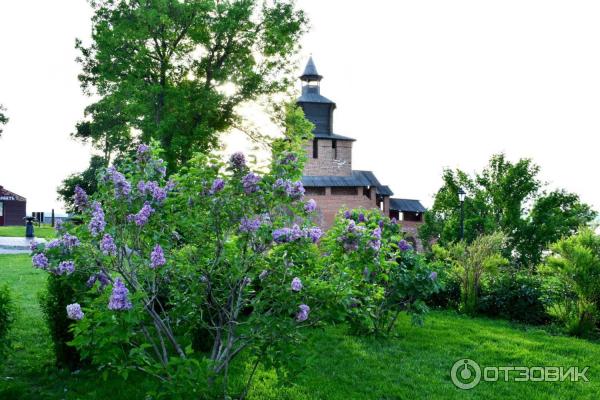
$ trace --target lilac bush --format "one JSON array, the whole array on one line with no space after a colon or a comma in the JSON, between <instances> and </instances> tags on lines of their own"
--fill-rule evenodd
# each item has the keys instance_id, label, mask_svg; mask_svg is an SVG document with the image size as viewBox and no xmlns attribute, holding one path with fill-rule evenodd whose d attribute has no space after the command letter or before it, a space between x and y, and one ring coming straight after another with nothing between
<instances>
[{"instance_id":1,"label":"lilac bush","mask_svg":"<svg viewBox=\"0 0 600 400\"><path fill-rule=\"evenodd\" d=\"M386 335L392 331L399 313L405 311L411 314L415 323L422 323L423 317L427 310L424 300L433 292L438 291L437 272L431 271L422 256L414 252L402 236L401 227L382 215L379 210L368 210L359 209L340 212L335 221L333 226L324 238L322 247L327 256L322 259L323 265L329 269L333 280L337 282L337 291L340 295L339 302L344 308L343 313L355 333L370 333L378 335Z\"/></svg>"}]
</instances>

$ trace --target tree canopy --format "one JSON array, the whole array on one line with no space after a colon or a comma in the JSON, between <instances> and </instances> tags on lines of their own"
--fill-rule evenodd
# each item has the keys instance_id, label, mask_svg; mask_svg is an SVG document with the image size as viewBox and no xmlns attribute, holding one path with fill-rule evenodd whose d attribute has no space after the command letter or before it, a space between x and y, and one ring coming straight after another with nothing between
<instances>
[{"instance_id":1,"label":"tree canopy","mask_svg":"<svg viewBox=\"0 0 600 400\"><path fill-rule=\"evenodd\" d=\"M87 107L84 119L77 126L73 137L91 143L102 152L106 163L110 162L111 156L124 150L132 142L132 136L139 136L142 141L158 140L165 151L165 158L171 171L177 170L194 152L210 150L218 142L218 133L240 123L235 107L245 102L284 91L290 84L291 58L299 48L299 39L305 30L307 21L303 12L296 9L292 0L257 1L253 0L220 1L216 0L90 0L94 13L91 45L78 40L75 46L82 52L78 60L84 69L78 78L85 93L99 96L100 100Z\"/></svg>"},{"instance_id":2,"label":"tree canopy","mask_svg":"<svg viewBox=\"0 0 600 400\"><path fill-rule=\"evenodd\" d=\"M547 191L545 185L539 178L540 168L529 159L521 159L514 163L507 160L505 154L498 154L491 157L488 165L482 171L471 176L463 171L446 169L443 173L443 184L435 196L433 207L425 215L425 222L420 231L421 237L427 241L437 239L443 245L460 240L460 205L458 199L458 189L462 188L467 194L464 204L465 241L471 242L480 235L496 232L503 232L508 238L508 255L520 266L531 266L539 263L544 249L562 237L574 233L579 227L592 221L597 214L586 204L581 202L578 195L561 190Z\"/></svg>"}]
</instances>

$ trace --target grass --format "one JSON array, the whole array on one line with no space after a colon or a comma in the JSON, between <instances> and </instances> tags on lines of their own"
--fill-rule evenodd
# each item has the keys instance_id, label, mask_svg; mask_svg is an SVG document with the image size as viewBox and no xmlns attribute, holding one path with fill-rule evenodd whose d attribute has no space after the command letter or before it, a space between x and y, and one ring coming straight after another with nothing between
<instances>
[{"instance_id":1,"label":"grass","mask_svg":"<svg viewBox=\"0 0 600 400\"><path fill-rule=\"evenodd\" d=\"M293 361L294 373L290 383L279 382L273 370L260 370L253 386L252 399L294 400L325 399L339 400L358 399L372 400L427 399L596 399L600 390L600 344L570 337L554 336L541 329L512 324L506 321L466 317L449 312L432 312L423 328L412 326L406 317L400 319L395 338L380 339L349 336L345 326L329 327L323 330L313 330ZM16 295L21 312L12 335L15 349L0 369L0 399L143 399L144 378L135 375L127 382L112 378L104 382L95 371L84 371L74 374L53 368L51 345L37 302L36 294L43 286L45 274L31 268L29 257L21 255L0 256L0 282L8 282ZM450 370L454 362L463 358L471 358L483 366L591 366L587 376L591 382L483 382L468 392L458 389L451 383Z\"/></svg>"},{"instance_id":2,"label":"grass","mask_svg":"<svg viewBox=\"0 0 600 400\"><path fill-rule=\"evenodd\" d=\"M25 225L21 226L0 226L0 237L25 237ZM43 238L52 238L56 237L55 230L51 226L47 225L43 225L39 227L36 224L34 227L34 233L36 237Z\"/></svg>"}]
</instances>

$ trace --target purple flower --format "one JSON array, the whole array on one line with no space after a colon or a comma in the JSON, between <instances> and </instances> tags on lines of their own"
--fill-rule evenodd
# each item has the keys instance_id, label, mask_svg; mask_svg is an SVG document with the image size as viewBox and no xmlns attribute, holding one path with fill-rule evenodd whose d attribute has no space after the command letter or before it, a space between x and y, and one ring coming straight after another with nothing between
<instances>
[{"instance_id":1,"label":"purple flower","mask_svg":"<svg viewBox=\"0 0 600 400\"><path fill-rule=\"evenodd\" d=\"M378 223L379 228L383 229L384 225L384 221L382 220L381 219Z\"/></svg>"},{"instance_id":2,"label":"purple flower","mask_svg":"<svg viewBox=\"0 0 600 400\"><path fill-rule=\"evenodd\" d=\"M395 217L391 219L391 223L393 224L397 224L398 222L396 218Z\"/></svg>"},{"instance_id":3,"label":"purple flower","mask_svg":"<svg viewBox=\"0 0 600 400\"><path fill-rule=\"evenodd\" d=\"M258 184L261 179L259 176L252 172L250 172L242 178L242 182L245 194L249 194L258 191Z\"/></svg>"},{"instance_id":4,"label":"purple flower","mask_svg":"<svg viewBox=\"0 0 600 400\"><path fill-rule=\"evenodd\" d=\"M237 152L233 154L230 157L229 161L231 168L238 170L239 170L243 169L246 165L246 161L245 156L242 152Z\"/></svg>"},{"instance_id":5,"label":"purple flower","mask_svg":"<svg viewBox=\"0 0 600 400\"><path fill-rule=\"evenodd\" d=\"M124 310L128 310L132 308L132 304L128 297L129 292L119 277L114 281L112 293L109 300L108 309L116 311Z\"/></svg>"},{"instance_id":6,"label":"purple flower","mask_svg":"<svg viewBox=\"0 0 600 400\"><path fill-rule=\"evenodd\" d=\"M55 222L55 230L58 232L60 232L64 230L64 224L62 219L57 219Z\"/></svg>"},{"instance_id":7,"label":"purple flower","mask_svg":"<svg viewBox=\"0 0 600 400\"><path fill-rule=\"evenodd\" d=\"M85 191L78 185L76 185L73 200L75 207L77 210L82 211L87 207L88 203L88 197Z\"/></svg>"},{"instance_id":8,"label":"purple flower","mask_svg":"<svg viewBox=\"0 0 600 400\"><path fill-rule=\"evenodd\" d=\"M158 244L157 244L151 253L151 263L150 268L155 269L166 264L166 261L162 247Z\"/></svg>"},{"instance_id":9,"label":"purple flower","mask_svg":"<svg viewBox=\"0 0 600 400\"><path fill-rule=\"evenodd\" d=\"M305 190L301 181L299 181L292 183L287 189L286 187L286 191L289 196L294 199L299 199L303 197L305 192Z\"/></svg>"},{"instance_id":10,"label":"purple flower","mask_svg":"<svg viewBox=\"0 0 600 400\"><path fill-rule=\"evenodd\" d=\"M245 217L241 219L240 226L240 232L249 233L257 231L260 227L261 226L261 222L260 218L249 219Z\"/></svg>"},{"instance_id":11,"label":"purple flower","mask_svg":"<svg viewBox=\"0 0 600 400\"><path fill-rule=\"evenodd\" d=\"M166 183L165 188L167 192L173 191L176 186L176 185L175 181L171 180L170 180Z\"/></svg>"},{"instance_id":12,"label":"purple flower","mask_svg":"<svg viewBox=\"0 0 600 400\"><path fill-rule=\"evenodd\" d=\"M164 162L162 159L158 159L156 162L155 167L156 172L162 177L165 177L166 175L166 171L167 169L165 165L164 164L163 166Z\"/></svg>"},{"instance_id":13,"label":"purple flower","mask_svg":"<svg viewBox=\"0 0 600 400\"><path fill-rule=\"evenodd\" d=\"M92 205L93 212L92 213L92 218L88 224L88 228L90 232L93 236L97 236L99 233L103 232L106 226L106 223L104 219L104 213L101 206L99 202L95 201Z\"/></svg>"},{"instance_id":14,"label":"purple flower","mask_svg":"<svg viewBox=\"0 0 600 400\"><path fill-rule=\"evenodd\" d=\"M131 184L128 182L123 174L116 170L115 166L110 166L107 170L107 174L106 179L112 180L114 186L115 194L115 198L118 199L123 198L127 198L131 192Z\"/></svg>"},{"instance_id":15,"label":"purple flower","mask_svg":"<svg viewBox=\"0 0 600 400\"><path fill-rule=\"evenodd\" d=\"M117 248L115 244L114 240L111 235L107 234L105 234L102 239L100 243L100 248L104 255L110 255L114 256L117 252Z\"/></svg>"},{"instance_id":16,"label":"purple flower","mask_svg":"<svg viewBox=\"0 0 600 400\"><path fill-rule=\"evenodd\" d=\"M297 155L293 153L287 153L279 160L279 164L282 165L286 165L290 164L295 163L298 159Z\"/></svg>"},{"instance_id":17,"label":"purple flower","mask_svg":"<svg viewBox=\"0 0 600 400\"><path fill-rule=\"evenodd\" d=\"M100 290L102 290L107 286L110 284L110 280L103 272L99 272L99 273L91 275L87 282L86 281L86 285L90 288L94 285L96 281L100 282Z\"/></svg>"},{"instance_id":18,"label":"purple flower","mask_svg":"<svg viewBox=\"0 0 600 400\"><path fill-rule=\"evenodd\" d=\"M299 292L303 287L301 280L297 277L294 277L291 283L291 289L296 292Z\"/></svg>"},{"instance_id":19,"label":"purple flower","mask_svg":"<svg viewBox=\"0 0 600 400\"><path fill-rule=\"evenodd\" d=\"M374 229L372 233L372 238L369 242L369 247L376 251L380 250L381 244L381 228L377 227L379 228Z\"/></svg>"},{"instance_id":20,"label":"purple flower","mask_svg":"<svg viewBox=\"0 0 600 400\"><path fill-rule=\"evenodd\" d=\"M365 217L364 213L359 213L358 220L359 224L361 222L365 222Z\"/></svg>"},{"instance_id":21,"label":"purple flower","mask_svg":"<svg viewBox=\"0 0 600 400\"><path fill-rule=\"evenodd\" d=\"M252 279L250 277L246 276L242 281L242 287L249 286L252 281Z\"/></svg>"},{"instance_id":22,"label":"purple flower","mask_svg":"<svg viewBox=\"0 0 600 400\"><path fill-rule=\"evenodd\" d=\"M315 200L313 199L311 199L307 201L304 207L305 211L308 213L310 213L316 210L317 206L317 204Z\"/></svg>"},{"instance_id":23,"label":"purple flower","mask_svg":"<svg viewBox=\"0 0 600 400\"><path fill-rule=\"evenodd\" d=\"M263 280L269 275L269 271L265 270L263 270L259 275L259 279L262 280Z\"/></svg>"},{"instance_id":24,"label":"purple flower","mask_svg":"<svg viewBox=\"0 0 600 400\"><path fill-rule=\"evenodd\" d=\"M214 194L220 191L224 188L225 183L223 179L219 178L217 178L213 181L211 189L209 193L212 194Z\"/></svg>"},{"instance_id":25,"label":"purple flower","mask_svg":"<svg viewBox=\"0 0 600 400\"><path fill-rule=\"evenodd\" d=\"M69 275L74 272L75 268L74 262L72 261L63 261L61 262L60 262L56 270L56 275L61 275L65 274Z\"/></svg>"},{"instance_id":26,"label":"purple flower","mask_svg":"<svg viewBox=\"0 0 600 400\"><path fill-rule=\"evenodd\" d=\"M74 303L66 306L67 315L69 319L76 320L76 321L80 320L84 318L84 314L82 311L81 307L78 303Z\"/></svg>"},{"instance_id":27,"label":"purple flower","mask_svg":"<svg viewBox=\"0 0 600 400\"><path fill-rule=\"evenodd\" d=\"M299 225L295 225L291 228L283 228L275 230L272 234L273 240L277 243L285 243L294 241L299 239L305 237L305 233L297 226Z\"/></svg>"},{"instance_id":28,"label":"purple flower","mask_svg":"<svg viewBox=\"0 0 600 400\"><path fill-rule=\"evenodd\" d=\"M62 237L62 242L64 246L68 249L71 249L80 245L81 243L79 239L75 236L68 234L70 233L65 233Z\"/></svg>"},{"instance_id":29,"label":"purple flower","mask_svg":"<svg viewBox=\"0 0 600 400\"><path fill-rule=\"evenodd\" d=\"M347 209L344 213L344 218L349 219L351 218L351 212L348 210Z\"/></svg>"},{"instance_id":30,"label":"purple flower","mask_svg":"<svg viewBox=\"0 0 600 400\"><path fill-rule=\"evenodd\" d=\"M143 226L147 223L149 218L154 211L155 210L151 207L149 202L145 202L144 205L137 214L133 215L131 218L135 223L138 226Z\"/></svg>"},{"instance_id":31,"label":"purple flower","mask_svg":"<svg viewBox=\"0 0 600 400\"><path fill-rule=\"evenodd\" d=\"M317 243L321 237L323 233L321 229L318 227L310 227L312 228L305 229L305 237L309 239L314 243Z\"/></svg>"},{"instance_id":32,"label":"purple flower","mask_svg":"<svg viewBox=\"0 0 600 400\"><path fill-rule=\"evenodd\" d=\"M403 239L399 241L398 246L401 251L405 251L412 250L412 246L405 240Z\"/></svg>"},{"instance_id":33,"label":"purple flower","mask_svg":"<svg viewBox=\"0 0 600 400\"><path fill-rule=\"evenodd\" d=\"M437 275L438 275L436 271L432 271L429 275L429 279L432 279L430 280L435 281L437 279Z\"/></svg>"},{"instance_id":34,"label":"purple flower","mask_svg":"<svg viewBox=\"0 0 600 400\"><path fill-rule=\"evenodd\" d=\"M42 269L47 269L49 265L49 263L48 259L44 253L40 253L35 255L32 257L32 262L34 267Z\"/></svg>"},{"instance_id":35,"label":"purple flower","mask_svg":"<svg viewBox=\"0 0 600 400\"><path fill-rule=\"evenodd\" d=\"M53 239L55 240L52 240L46 244L45 249L51 249L55 248L60 247L62 242L58 239Z\"/></svg>"},{"instance_id":36,"label":"purple flower","mask_svg":"<svg viewBox=\"0 0 600 400\"><path fill-rule=\"evenodd\" d=\"M138 146L137 151L137 160L140 162L145 162L149 160L150 156L150 148L147 144L143 144L143 143Z\"/></svg>"},{"instance_id":37,"label":"purple flower","mask_svg":"<svg viewBox=\"0 0 600 400\"><path fill-rule=\"evenodd\" d=\"M31 240L30 243L30 249L32 252L36 250L37 250L37 248L40 243L35 240Z\"/></svg>"},{"instance_id":38,"label":"purple flower","mask_svg":"<svg viewBox=\"0 0 600 400\"><path fill-rule=\"evenodd\" d=\"M377 228L373 230L372 235L373 237L377 239L381 239L381 237L382 233L381 228Z\"/></svg>"},{"instance_id":39,"label":"purple flower","mask_svg":"<svg viewBox=\"0 0 600 400\"><path fill-rule=\"evenodd\" d=\"M299 311L296 316L296 319L298 322L302 322L307 320L309 316L310 311L310 307L309 306L305 304L301 304L299 307Z\"/></svg>"}]
</instances>

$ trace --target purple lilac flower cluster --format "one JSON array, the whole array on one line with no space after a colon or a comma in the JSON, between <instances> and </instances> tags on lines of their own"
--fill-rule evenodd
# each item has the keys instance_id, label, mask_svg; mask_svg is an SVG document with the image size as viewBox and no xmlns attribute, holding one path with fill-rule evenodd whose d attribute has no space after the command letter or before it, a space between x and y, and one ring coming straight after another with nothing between
<instances>
[{"instance_id":1,"label":"purple lilac flower cluster","mask_svg":"<svg viewBox=\"0 0 600 400\"><path fill-rule=\"evenodd\" d=\"M138 162L147 162L150 158L150 146L148 146L148 145L143 143L138 146L137 151L137 158Z\"/></svg>"},{"instance_id":2,"label":"purple lilac flower cluster","mask_svg":"<svg viewBox=\"0 0 600 400\"><path fill-rule=\"evenodd\" d=\"M120 278L117 278L114 283L112 292L109 300L108 309L116 311L128 310L132 308L132 304L128 297L129 290L124 285Z\"/></svg>"},{"instance_id":3,"label":"purple lilac flower cluster","mask_svg":"<svg viewBox=\"0 0 600 400\"><path fill-rule=\"evenodd\" d=\"M407 251L412 250L412 246L405 240L403 239L399 241L398 246L399 249L404 252Z\"/></svg>"},{"instance_id":4,"label":"purple lilac flower cluster","mask_svg":"<svg viewBox=\"0 0 600 400\"><path fill-rule=\"evenodd\" d=\"M47 269L49 265L49 263L48 259L44 253L38 253L32 257L32 263L34 267L41 269Z\"/></svg>"},{"instance_id":5,"label":"purple lilac flower cluster","mask_svg":"<svg viewBox=\"0 0 600 400\"><path fill-rule=\"evenodd\" d=\"M105 230L106 224L104 217L104 213L101 206L99 202L95 201L92 205L92 217L88 225L88 229L93 236L97 236L97 235Z\"/></svg>"},{"instance_id":6,"label":"purple lilac flower cluster","mask_svg":"<svg viewBox=\"0 0 600 400\"><path fill-rule=\"evenodd\" d=\"M298 322L302 322L307 320L309 316L310 311L310 307L309 306L305 304L301 304L299 307L299 311L296 316L296 319Z\"/></svg>"},{"instance_id":7,"label":"purple lilac flower cluster","mask_svg":"<svg viewBox=\"0 0 600 400\"><path fill-rule=\"evenodd\" d=\"M317 208L317 204L315 200L313 199L309 199L305 204L304 208L307 213L309 213L314 212Z\"/></svg>"},{"instance_id":8,"label":"purple lilac flower cluster","mask_svg":"<svg viewBox=\"0 0 600 400\"><path fill-rule=\"evenodd\" d=\"M73 199L74 204L77 210L81 212L82 211L88 206L88 197L86 192L78 185L76 185L74 194Z\"/></svg>"},{"instance_id":9,"label":"purple lilac flower cluster","mask_svg":"<svg viewBox=\"0 0 600 400\"><path fill-rule=\"evenodd\" d=\"M166 261L162 247L158 244L157 244L151 253L151 258L150 256L151 261L150 268L155 269L166 264Z\"/></svg>"},{"instance_id":10,"label":"purple lilac flower cluster","mask_svg":"<svg viewBox=\"0 0 600 400\"><path fill-rule=\"evenodd\" d=\"M57 248L61 246L62 242L60 239L53 239L45 245L45 249L52 249Z\"/></svg>"},{"instance_id":11,"label":"purple lilac flower cluster","mask_svg":"<svg viewBox=\"0 0 600 400\"><path fill-rule=\"evenodd\" d=\"M58 275L64 275L64 274L68 275L72 274L75 270L75 266L73 261L63 261L61 262L60 262L55 272Z\"/></svg>"},{"instance_id":12,"label":"purple lilac flower cluster","mask_svg":"<svg viewBox=\"0 0 600 400\"><path fill-rule=\"evenodd\" d=\"M256 231L260 228L261 224L261 219L257 217L252 219L250 219L245 217L241 219L239 231L245 233L251 233Z\"/></svg>"},{"instance_id":13,"label":"purple lilac flower cluster","mask_svg":"<svg viewBox=\"0 0 600 400\"><path fill-rule=\"evenodd\" d=\"M102 272L100 272L90 276L90 277L86 283L87 287L91 288L95 283L96 281L100 282L100 290L104 290L103 289L110 284L110 280L107 275Z\"/></svg>"},{"instance_id":14,"label":"purple lilac flower cluster","mask_svg":"<svg viewBox=\"0 0 600 400\"><path fill-rule=\"evenodd\" d=\"M84 318L84 314L82 311L80 304L76 303L74 303L66 306L67 315L69 319L76 320L81 320Z\"/></svg>"},{"instance_id":15,"label":"purple lilac flower cluster","mask_svg":"<svg viewBox=\"0 0 600 400\"><path fill-rule=\"evenodd\" d=\"M220 178L216 178L213 182L211 188L209 192L211 195L219 192L224 188L225 184L224 180Z\"/></svg>"},{"instance_id":16,"label":"purple lilac flower cluster","mask_svg":"<svg viewBox=\"0 0 600 400\"><path fill-rule=\"evenodd\" d=\"M167 188L161 188L157 182L153 181L143 182L145 181L139 181L137 187L138 191L143 195L150 194L155 201L159 203L163 202L167 196Z\"/></svg>"},{"instance_id":17,"label":"purple lilac flower cluster","mask_svg":"<svg viewBox=\"0 0 600 400\"><path fill-rule=\"evenodd\" d=\"M357 225L355 221L350 219L348 225L344 234L339 237L338 240L341 241L343 246L346 251L355 251L358 249L360 237L365 229L365 226Z\"/></svg>"},{"instance_id":18,"label":"purple lilac flower cluster","mask_svg":"<svg viewBox=\"0 0 600 400\"><path fill-rule=\"evenodd\" d=\"M117 252L117 248L115 243L114 240L110 234L105 234L102 239L100 243L100 248L104 255L110 255L114 256Z\"/></svg>"},{"instance_id":19,"label":"purple lilac flower cluster","mask_svg":"<svg viewBox=\"0 0 600 400\"><path fill-rule=\"evenodd\" d=\"M235 152L237 153L234 153L230 156L229 163L231 167L232 168L236 170L242 170L246 165L246 159L244 153L240 152Z\"/></svg>"},{"instance_id":20,"label":"purple lilac flower cluster","mask_svg":"<svg viewBox=\"0 0 600 400\"><path fill-rule=\"evenodd\" d=\"M438 275L436 271L432 271L429 275L429 279L433 281L435 281L436 280Z\"/></svg>"},{"instance_id":21,"label":"purple lilac flower cluster","mask_svg":"<svg viewBox=\"0 0 600 400\"><path fill-rule=\"evenodd\" d=\"M288 165L297 162L298 158L296 154L292 153L286 153L280 158L279 163L281 165Z\"/></svg>"},{"instance_id":22,"label":"purple lilac flower cluster","mask_svg":"<svg viewBox=\"0 0 600 400\"><path fill-rule=\"evenodd\" d=\"M372 237L368 244L370 248L378 252L381 246L381 228L377 227L379 228L374 229L372 233Z\"/></svg>"},{"instance_id":23,"label":"purple lilac flower cluster","mask_svg":"<svg viewBox=\"0 0 600 400\"><path fill-rule=\"evenodd\" d=\"M142 227L147 223L149 218L155 210L151 206L149 202L145 202L143 206L137 214L130 214L128 217L128 221L133 221L138 226Z\"/></svg>"},{"instance_id":24,"label":"purple lilac flower cluster","mask_svg":"<svg viewBox=\"0 0 600 400\"><path fill-rule=\"evenodd\" d=\"M68 233L65 233L62 237L62 243L67 249L71 249L75 247L78 247L81 243L79 239L75 236Z\"/></svg>"},{"instance_id":25,"label":"purple lilac flower cluster","mask_svg":"<svg viewBox=\"0 0 600 400\"><path fill-rule=\"evenodd\" d=\"M111 180L114 186L115 196L116 199L123 199L128 198L131 192L131 184L128 182L123 174L116 170L115 166L111 166L107 169L107 173L104 180Z\"/></svg>"},{"instance_id":26,"label":"purple lilac flower cluster","mask_svg":"<svg viewBox=\"0 0 600 400\"><path fill-rule=\"evenodd\" d=\"M301 181L292 182L289 180L285 180L281 178L276 180L273 186L273 190L283 190L290 197L294 199L300 199L304 196L305 190L303 186Z\"/></svg>"},{"instance_id":27,"label":"purple lilac flower cluster","mask_svg":"<svg viewBox=\"0 0 600 400\"><path fill-rule=\"evenodd\" d=\"M245 194L250 194L255 192L258 191L258 183L260 182L261 178L256 174L252 172L250 172L242 178L242 182Z\"/></svg>"},{"instance_id":28,"label":"purple lilac flower cluster","mask_svg":"<svg viewBox=\"0 0 600 400\"><path fill-rule=\"evenodd\" d=\"M317 227L313 227L302 229L296 224L291 228L286 227L275 230L272 234L273 240L277 243L286 243L295 241L303 238L310 239L314 244L318 241L322 235L321 229Z\"/></svg>"},{"instance_id":29,"label":"purple lilac flower cluster","mask_svg":"<svg viewBox=\"0 0 600 400\"><path fill-rule=\"evenodd\" d=\"M291 287L292 291L299 292L303 287L303 285L299 277L294 277L291 283Z\"/></svg>"}]
</instances>

